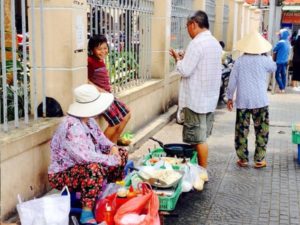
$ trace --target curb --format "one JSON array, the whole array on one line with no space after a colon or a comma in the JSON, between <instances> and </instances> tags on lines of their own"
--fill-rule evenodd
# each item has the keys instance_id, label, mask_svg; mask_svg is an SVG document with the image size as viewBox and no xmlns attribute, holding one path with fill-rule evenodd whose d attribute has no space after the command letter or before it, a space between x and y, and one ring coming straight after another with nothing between
<instances>
[{"instance_id":1,"label":"curb","mask_svg":"<svg viewBox=\"0 0 300 225\"><path fill-rule=\"evenodd\" d=\"M177 109L177 105L174 105L165 113L161 115L156 119L152 121L144 127L136 132L136 133L131 143L128 147L128 149L129 153L133 153L136 150L152 136L156 133L168 123L176 116Z\"/></svg>"}]
</instances>

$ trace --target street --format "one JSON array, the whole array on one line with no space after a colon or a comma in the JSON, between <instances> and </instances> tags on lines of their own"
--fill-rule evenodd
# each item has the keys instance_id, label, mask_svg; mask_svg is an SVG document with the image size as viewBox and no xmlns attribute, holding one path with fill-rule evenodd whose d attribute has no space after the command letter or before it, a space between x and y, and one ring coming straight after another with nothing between
<instances>
[{"instance_id":1,"label":"street","mask_svg":"<svg viewBox=\"0 0 300 225\"><path fill-rule=\"evenodd\" d=\"M234 134L235 112L230 112L224 107L216 111L213 134L209 139L209 161L208 166L209 182L205 184L205 189L201 192L191 192L182 194L173 213L176 215L165 217L166 225L233 225L253 225L268 224L293 225L300 224L300 165L295 161L296 145L291 143L291 124L296 121L300 122L300 94L287 89L286 94L269 94L270 106L270 134L267 155L267 167L262 169L253 169L254 139L254 130L252 125L249 136L250 166L246 168L241 168L236 165L237 159L234 148ZM182 142L181 133L182 127L173 121L153 136L165 143ZM136 159L148 153L148 148L158 147L157 143L149 140L138 150L131 154L131 159Z\"/></svg>"}]
</instances>

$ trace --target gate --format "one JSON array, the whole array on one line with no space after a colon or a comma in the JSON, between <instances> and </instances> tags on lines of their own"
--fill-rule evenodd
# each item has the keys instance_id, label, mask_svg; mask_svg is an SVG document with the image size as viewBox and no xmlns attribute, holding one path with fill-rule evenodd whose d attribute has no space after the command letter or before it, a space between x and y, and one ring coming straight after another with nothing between
<instances>
[{"instance_id":1,"label":"gate","mask_svg":"<svg viewBox=\"0 0 300 225\"><path fill-rule=\"evenodd\" d=\"M154 4L153 0L88 0L89 9L88 16L88 32L90 36L97 34L104 34L107 38L109 46L109 53L106 62L109 72L113 90L116 93L128 88L139 85L151 78L151 20L153 12Z\"/></svg>"},{"instance_id":2,"label":"gate","mask_svg":"<svg viewBox=\"0 0 300 225\"><path fill-rule=\"evenodd\" d=\"M0 125L3 131L7 132L10 127L19 127L21 123L29 124L30 114L33 114L33 120L37 120L38 116L37 109L38 102L37 101L37 69L42 70L42 87L43 111L44 116L46 111L45 98L45 79L44 64L43 9L43 0L40 0L40 14L41 16L40 27L36 27L35 22L35 0L30 0L30 7L27 12L27 5L29 1L23 0L10 0L6 1L1 1L0 5L1 27L0 35L1 49L0 98ZM36 53L37 49L35 49L36 30L40 30L41 48L40 46L42 64L41 68L37 68L36 63ZM29 35L28 26L29 22L32 28ZM28 21L28 14L31 14L31 21Z\"/></svg>"}]
</instances>

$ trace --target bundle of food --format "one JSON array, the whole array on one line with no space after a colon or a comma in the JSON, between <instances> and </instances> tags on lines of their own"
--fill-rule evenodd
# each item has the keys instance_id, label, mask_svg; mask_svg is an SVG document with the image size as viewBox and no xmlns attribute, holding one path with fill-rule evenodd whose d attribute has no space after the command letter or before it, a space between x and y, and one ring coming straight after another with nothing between
<instances>
[{"instance_id":1,"label":"bundle of food","mask_svg":"<svg viewBox=\"0 0 300 225\"><path fill-rule=\"evenodd\" d=\"M170 157L154 157L150 159L149 160L150 164L153 165L160 161L164 161L162 162L167 163L173 166L174 165L182 165L191 160L189 159L182 158Z\"/></svg>"},{"instance_id":2,"label":"bundle of food","mask_svg":"<svg viewBox=\"0 0 300 225\"><path fill-rule=\"evenodd\" d=\"M208 177L207 170L200 166L196 164L194 164L188 163L188 164L184 169L184 175L182 183L182 191L184 192L188 192L192 190L193 188L199 191L202 191L204 187L204 183L208 181Z\"/></svg>"},{"instance_id":3,"label":"bundle of food","mask_svg":"<svg viewBox=\"0 0 300 225\"><path fill-rule=\"evenodd\" d=\"M142 167L138 173L141 178L145 181L149 182L153 186L165 188L174 186L175 185L179 182L182 177L182 175L181 173L171 169L155 169L152 167Z\"/></svg>"}]
</instances>

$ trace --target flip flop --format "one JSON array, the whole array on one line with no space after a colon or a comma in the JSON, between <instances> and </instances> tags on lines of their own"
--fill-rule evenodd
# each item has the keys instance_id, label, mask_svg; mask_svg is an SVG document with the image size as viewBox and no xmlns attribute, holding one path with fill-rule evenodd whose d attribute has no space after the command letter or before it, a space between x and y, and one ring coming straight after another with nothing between
<instances>
[{"instance_id":1,"label":"flip flop","mask_svg":"<svg viewBox=\"0 0 300 225\"><path fill-rule=\"evenodd\" d=\"M248 161L240 159L237 161L237 165L241 167L247 167L248 165Z\"/></svg>"},{"instance_id":2,"label":"flip flop","mask_svg":"<svg viewBox=\"0 0 300 225\"><path fill-rule=\"evenodd\" d=\"M260 162L256 162L254 165L254 168L262 168L267 166L265 165L267 165L265 160L264 160Z\"/></svg>"}]
</instances>

